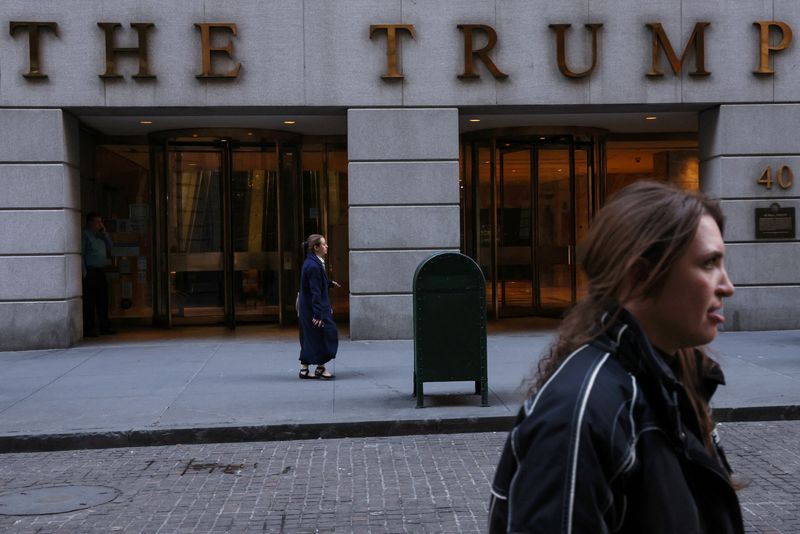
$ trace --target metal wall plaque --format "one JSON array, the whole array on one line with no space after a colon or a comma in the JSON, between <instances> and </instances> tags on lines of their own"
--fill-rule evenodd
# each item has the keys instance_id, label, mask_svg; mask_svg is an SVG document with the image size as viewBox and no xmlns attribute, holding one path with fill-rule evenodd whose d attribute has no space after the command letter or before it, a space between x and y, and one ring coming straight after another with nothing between
<instances>
[{"instance_id":1,"label":"metal wall plaque","mask_svg":"<svg viewBox=\"0 0 800 534\"><path fill-rule=\"evenodd\" d=\"M778 203L774 203L768 208L755 208L756 230L756 239L791 239L795 238L795 207L789 207L781 208Z\"/></svg>"}]
</instances>

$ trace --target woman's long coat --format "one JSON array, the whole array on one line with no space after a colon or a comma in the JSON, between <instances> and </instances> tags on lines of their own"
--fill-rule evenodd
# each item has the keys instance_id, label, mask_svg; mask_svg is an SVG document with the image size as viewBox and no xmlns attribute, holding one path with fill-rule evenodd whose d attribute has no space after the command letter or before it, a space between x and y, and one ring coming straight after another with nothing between
<instances>
[{"instance_id":1,"label":"woman's long coat","mask_svg":"<svg viewBox=\"0 0 800 534\"><path fill-rule=\"evenodd\" d=\"M335 357L338 349L338 332L333 317L328 291L330 284L323 264L315 254L309 253L304 261L301 271L300 291L298 300L299 310L299 319L301 331L301 361L309 364L322 365ZM312 319L320 319L324 322L322 328L313 324Z\"/></svg>"}]
</instances>

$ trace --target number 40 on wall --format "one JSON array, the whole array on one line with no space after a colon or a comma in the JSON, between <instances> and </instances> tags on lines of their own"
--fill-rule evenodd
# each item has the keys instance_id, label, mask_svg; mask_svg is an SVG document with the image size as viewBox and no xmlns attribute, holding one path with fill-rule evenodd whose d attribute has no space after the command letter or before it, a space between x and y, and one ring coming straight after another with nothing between
<instances>
[{"instance_id":1,"label":"number 40 on wall","mask_svg":"<svg viewBox=\"0 0 800 534\"><path fill-rule=\"evenodd\" d=\"M775 176L775 180L780 188L786 190L793 186L793 173L790 167L786 165L781 165ZM768 165L757 180L758 184L763 186L767 189L772 189L773 181L773 177L771 169L771 166Z\"/></svg>"}]
</instances>

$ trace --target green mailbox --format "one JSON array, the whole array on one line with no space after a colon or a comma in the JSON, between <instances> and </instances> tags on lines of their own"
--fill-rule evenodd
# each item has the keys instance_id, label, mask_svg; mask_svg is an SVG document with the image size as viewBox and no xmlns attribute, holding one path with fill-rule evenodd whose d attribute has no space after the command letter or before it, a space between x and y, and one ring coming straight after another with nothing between
<instances>
[{"instance_id":1,"label":"green mailbox","mask_svg":"<svg viewBox=\"0 0 800 534\"><path fill-rule=\"evenodd\" d=\"M488 406L487 350L486 335L485 281L481 268L469 257L456 252L442 252L430 256L417 267L413 282L414 360L414 394L417 408L423 407L423 383L445 381L475 381L475 394L481 394L481 406Z\"/></svg>"}]
</instances>

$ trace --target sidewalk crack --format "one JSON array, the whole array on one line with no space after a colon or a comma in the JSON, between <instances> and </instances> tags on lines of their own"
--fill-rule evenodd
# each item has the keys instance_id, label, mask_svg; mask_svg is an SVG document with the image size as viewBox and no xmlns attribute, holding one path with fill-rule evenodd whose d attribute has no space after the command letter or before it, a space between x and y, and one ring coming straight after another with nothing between
<instances>
[{"instance_id":1,"label":"sidewalk crack","mask_svg":"<svg viewBox=\"0 0 800 534\"><path fill-rule=\"evenodd\" d=\"M0 411L0 416L4 413L20 403L30 398L47 387L51 385L82 365L99 354L104 349L99 349L74 366L47 383L38 388L26 396L18 400Z\"/></svg>"},{"instance_id":2,"label":"sidewalk crack","mask_svg":"<svg viewBox=\"0 0 800 534\"><path fill-rule=\"evenodd\" d=\"M205 369L208 364L217 354L223 344L218 344L216 346L209 356L197 370L181 388L175 396L172 401L168 403L149 426L154 427L158 426L162 417L172 406L185 391L198 375Z\"/></svg>"}]
</instances>

